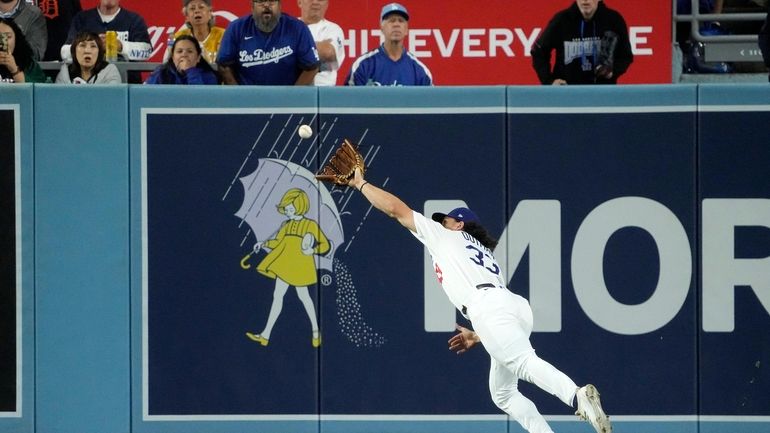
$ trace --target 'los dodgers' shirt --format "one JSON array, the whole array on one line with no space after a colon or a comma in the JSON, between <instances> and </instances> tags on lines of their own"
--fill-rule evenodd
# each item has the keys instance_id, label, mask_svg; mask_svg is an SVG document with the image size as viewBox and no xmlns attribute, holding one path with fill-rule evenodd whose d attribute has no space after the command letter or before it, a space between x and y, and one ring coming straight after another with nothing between
<instances>
[{"instance_id":1,"label":"'los dodgers' shirt","mask_svg":"<svg viewBox=\"0 0 770 433\"><path fill-rule=\"evenodd\" d=\"M217 64L233 68L236 79L241 85L294 85L303 70L311 70L319 67L320 61L311 32L304 23L293 17L282 14L276 27L271 33L265 33L258 29L252 15L244 16L230 23L226 30L221 43L217 60Z\"/></svg>"},{"instance_id":2,"label":"'los dodgers' shirt","mask_svg":"<svg viewBox=\"0 0 770 433\"><path fill-rule=\"evenodd\" d=\"M506 283L501 270L492 252L469 234L463 231L455 231L447 229L440 224L426 217L419 212L413 211L413 216L416 232L411 232L428 250L432 258L435 272L438 279L450 301L462 312L464 306L471 306L475 297L486 287L497 287L506 288Z\"/></svg>"}]
</instances>

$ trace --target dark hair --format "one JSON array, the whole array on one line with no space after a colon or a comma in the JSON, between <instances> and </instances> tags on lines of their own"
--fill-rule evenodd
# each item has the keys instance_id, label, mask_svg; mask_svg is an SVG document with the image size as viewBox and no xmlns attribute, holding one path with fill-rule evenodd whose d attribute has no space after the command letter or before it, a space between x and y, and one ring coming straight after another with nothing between
<instances>
[{"instance_id":1,"label":"dark hair","mask_svg":"<svg viewBox=\"0 0 770 433\"><path fill-rule=\"evenodd\" d=\"M0 18L0 23L7 25L11 28L14 34L15 44L14 51L10 54L12 54L17 64L17 67L24 71L28 69L34 61L32 49L18 25L12 19L6 18ZM0 65L0 75L9 76L11 71L4 65Z\"/></svg>"},{"instance_id":2,"label":"dark hair","mask_svg":"<svg viewBox=\"0 0 770 433\"><path fill-rule=\"evenodd\" d=\"M185 40L192 42L200 59L195 67L203 70L212 72L219 80L219 76L217 73L205 59L202 53L202 49L197 39L191 35L181 35L176 37L171 47L171 51L168 60L161 67L161 83L166 84L175 82L170 72L177 70L173 60L173 56L174 50L178 42Z\"/></svg>"},{"instance_id":3,"label":"dark hair","mask_svg":"<svg viewBox=\"0 0 770 433\"><path fill-rule=\"evenodd\" d=\"M72 63L68 68L71 80L77 77L82 77L82 69L77 59L76 51L79 43L87 41L94 41L98 48L97 59L92 72L92 77L96 77L108 64L105 58L105 46L98 34L92 32L82 31L77 34L71 45L70 50L72 58Z\"/></svg>"},{"instance_id":4,"label":"dark hair","mask_svg":"<svg viewBox=\"0 0 770 433\"><path fill-rule=\"evenodd\" d=\"M472 236L488 249L493 250L498 242L494 237L492 237L482 225L476 222L470 221L465 221L462 230Z\"/></svg>"}]
</instances>

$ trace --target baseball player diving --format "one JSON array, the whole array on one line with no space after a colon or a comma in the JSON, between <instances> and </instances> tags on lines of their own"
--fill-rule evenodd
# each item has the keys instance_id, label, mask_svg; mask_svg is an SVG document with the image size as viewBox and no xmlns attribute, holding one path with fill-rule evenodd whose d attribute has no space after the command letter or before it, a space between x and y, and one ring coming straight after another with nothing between
<instances>
[{"instance_id":1,"label":"baseball player diving","mask_svg":"<svg viewBox=\"0 0 770 433\"><path fill-rule=\"evenodd\" d=\"M430 251L437 276L448 298L472 323L474 331L457 325L458 333L449 340L449 349L461 354L481 342L491 357L489 382L492 399L497 406L512 417L530 433L549 433L553 432L533 403L519 392L517 385L519 379L529 382L557 397L571 407L576 406L576 415L590 423L598 433L612 433L609 417L603 411L597 389L591 384L579 387L565 374L537 356L529 340L533 324L532 310L527 300L511 292L492 253L497 241L489 235L473 212L466 208L457 208L446 214L434 213L431 219L411 209L399 198L365 180L361 168L356 168L353 177L348 180L348 185L358 190L374 207L395 219L412 233Z\"/></svg>"}]
</instances>

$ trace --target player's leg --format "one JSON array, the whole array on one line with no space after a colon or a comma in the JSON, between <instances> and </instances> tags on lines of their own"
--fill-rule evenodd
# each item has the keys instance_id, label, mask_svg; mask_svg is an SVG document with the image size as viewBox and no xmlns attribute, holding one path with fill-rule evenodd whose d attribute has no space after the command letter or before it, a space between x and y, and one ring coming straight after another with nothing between
<instances>
[{"instance_id":1,"label":"player's leg","mask_svg":"<svg viewBox=\"0 0 770 433\"><path fill-rule=\"evenodd\" d=\"M570 406L578 387L568 376L536 356L529 340L532 328L532 311L526 300L507 291L489 291L480 305L475 305L468 310L471 321L485 348L496 361L504 366L516 377L527 381L556 396Z\"/></svg>"},{"instance_id":2,"label":"player's leg","mask_svg":"<svg viewBox=\"0 0 770 433\"><path fill-rule=\"evenodd\" d=\"M574 398L578 387L572 379L549 363L540 358L533 351L522 355L506 362L506 366L522 379L535 385L547 392L557 397L569 406L573 406Z\"/></svg>"},{"instance_id":3,"label":"player's leg","mask_svg":"<svg viewBox=\"0 0 770 433\"><path fill-rule=\"evenodd\" d=\"M275 278L275 287L273 295L273 299L267 322L263 331L259 334L255 334L248 332L246 334L249 338L260 343L264 346L268 345L272 329L282 310L284 296L288 290L289 284L279 278Z\"/></svg>"},{"instance_id":4,"label":"player's leg","mask_svg":"<svg viewBox=\"0 0 770 433\"><path fill-rule=\"evenodd\" d=\"M534 404L519 392L517 384L518 380L512 372L493 358L491 358L491 363L489 379L489 387L493 402L502 410L514 419L525 429L531 433L553 433L543 416L539 412Z\"/></svg>"},{"instance_id":5,"label":"player's leg","mask_svg":"<svg viewBox=\"0 0 770 433\"><path fill-rule=\"evenodd\" d=\"M598 392L591 384L579 389L572 379L552 365L537 356L529 340L533 321L531 308L526 300L509 292L491 292L491 294L481 306L468 309L475 329L488 353L516 377L529 382L557 397L570 407L577 405L577 415L583 419L588 420L598 433L611 433L611 425L601 406Z\"/></svg>"},{"instance_id":6,"label":"player's leg","mask_svg":"<svg viewBox=\"0 0 770 433\"><path fill-rule=\"evenodd\" d=\"M611 433L612 429L609 418L603 411L599 398L599 394L595 387L590 384L580 388L565 374L549 363L538 357L535 353L531 352L523 355L511 362L509 368L521 378L556 396L569 406L577 408L576 415L590 423L598 433Z\"/></svg>"},{"instance_id":7,"label":"player's leg","mask_svg":"<svg viewBox=\"0 0 770 433\"><path fill-rule=\"evenodd\" d=\"M311 323L312 335L311 344L315 347L319 347L321 340L314 304L307 287L299 286L301 287L296 287L298 297L302 303Z\"/></svg>"}]
</instances>

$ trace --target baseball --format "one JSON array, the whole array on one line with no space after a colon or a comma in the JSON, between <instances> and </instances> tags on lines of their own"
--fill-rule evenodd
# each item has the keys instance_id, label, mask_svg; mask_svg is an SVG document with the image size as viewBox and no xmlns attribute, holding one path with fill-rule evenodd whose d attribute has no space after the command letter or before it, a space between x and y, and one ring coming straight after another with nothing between
<instances>
[{"instance_id":1,"label":"baseball","mask_svg":"<svg viewBox=\"0 0 770 433\"><path fill-rule=\"evenodd\" d=\"M298 132L299 136L304 139L307 139L311 137L313 133L312 128L308 125L304 124L299 127Z\"/></svg>"}]
</instances>

